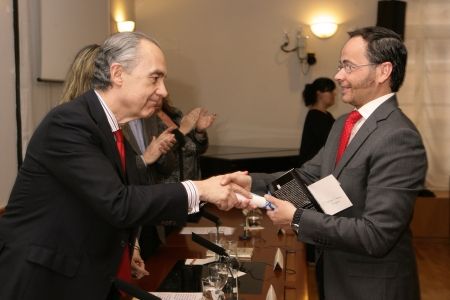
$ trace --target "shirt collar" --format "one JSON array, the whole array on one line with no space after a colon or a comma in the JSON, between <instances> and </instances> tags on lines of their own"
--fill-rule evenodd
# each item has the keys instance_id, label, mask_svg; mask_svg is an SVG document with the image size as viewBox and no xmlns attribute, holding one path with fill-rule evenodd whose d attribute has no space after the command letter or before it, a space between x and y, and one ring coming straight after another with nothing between
<instances>
[{"instance_id":1,"label":"shirt collar","mask_svg":"<svg viewBox=\"0 0 450 300\"><path fill-rule=\"evenodd\" d=\"M362 116L364 119L368 119L373 112L383 103L393 96L396 93L389 93L389 94L382 96L371 101L370 101L358 109L358 111Z\"/></svg>"},{"instance_id":2,"label":"shirt collar","mask_svg":"<svg viewBox=\"0 0 450 300\"><path fill-rule=\"evenodd\" d=\"M109 124L111 128L111 131L114 132L120 129L119 125L116 119L116 118L106 103L102 98L99 93L95 90L94 89L95 94L96 94L103 109L107 118Z\"/></svg>"}]
</instances>

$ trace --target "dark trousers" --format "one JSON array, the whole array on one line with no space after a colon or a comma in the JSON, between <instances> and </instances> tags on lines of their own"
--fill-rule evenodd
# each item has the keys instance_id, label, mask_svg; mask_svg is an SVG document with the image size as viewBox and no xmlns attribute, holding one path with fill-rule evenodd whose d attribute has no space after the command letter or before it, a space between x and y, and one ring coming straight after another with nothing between
<instances>
[{"instance_id":1,"label":"dark trousers","mask_svg":"<svg viewBox=\"0 0 450 300\"><path fill-rule=\"evenodd\" d=\"M107 300L120 300L120 294L114 285L111 285L111 287L108 295L106 299Z\"/></svg>"},{"instance_id":2,"label":"dark trousers","mask_svg":"<svg viewBox=\"0 0 450 300\"><path fill-rule=\"evenodd\" d=\"M320 256L316 263L316 275L317 287L319 295L319 299L322 300L326 299L325 298L324 293L324 285L323 266L323 260L322 256Z\"/></svg>"},{"instance_id":3,"label":"dark trousers","mask_svg":"<svg viewBox=\"0 0 450 300\"><path fill-rule=\"evenodd\" d=\"M315 246L310 244L305 244L306 248L306 254L307 262L310 263L314 263L315 261Z\"/></svg>"}]
</instances>

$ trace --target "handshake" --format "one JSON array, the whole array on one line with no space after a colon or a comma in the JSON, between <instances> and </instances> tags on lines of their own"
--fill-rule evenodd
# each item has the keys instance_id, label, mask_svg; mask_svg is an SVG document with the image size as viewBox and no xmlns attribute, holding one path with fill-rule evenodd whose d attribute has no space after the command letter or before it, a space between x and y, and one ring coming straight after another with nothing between
<instances>
[{"instance_id":1,"label":"handshake","mask_svg":"<svg viewBox=\"0 0 450 300\"><path fill-rule=\"evenodd\" d=\"M264 198L254 194L250 193L251 185L251 178L247 172L238 171L237 172L216 176L214 176L202 181L194 181L194 183L198 189L201 201L203 201L215 204L220 210L228 210L234 207L242 209L247 208L254 208L258 207L270 209L274 209L271 203Z\"/></svg>"},{"instance_id":2,"label":"handshake","mask_svg":"<svg viewBox=\"0 0 450 300\"><path fill-rule=\"evenodd\" d=\"M263 197L256 195L250 192L252 183L252 179L247 172L235 172L231 173L212 177L202 181L194 181L200 195L200 200L212 203L222 210L228 210L234 207L242 209L248 208L253 209L258 207L267 209L267 214L274 224L283 226L291 224L297 208L289 201L278 199L270 195Z\"/></svg>"}]
</instances>

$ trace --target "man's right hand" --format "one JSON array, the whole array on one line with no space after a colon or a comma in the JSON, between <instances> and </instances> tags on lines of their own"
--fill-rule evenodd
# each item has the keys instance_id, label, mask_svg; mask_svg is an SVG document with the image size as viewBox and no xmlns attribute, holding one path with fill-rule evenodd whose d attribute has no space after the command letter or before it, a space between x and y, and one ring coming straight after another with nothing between
<instances>
[{"instance_id":1,"label":"man's right hand","mask_svg":"<svg viewBox=\"0 0 450 300\"><path fill-rule=\"evenodd\" d=\"M238 200L235 193L239 193L247 198L251 198L250 189L251 179L247 172L234 172L234 173L216 176L214 176L202 181L196 181L194 182L198 190L201 201L209 202L215 204L220 210L229 210L234 207L243 208L247 207L249 204L249 200Z\"/></svg>"}]
</instances>

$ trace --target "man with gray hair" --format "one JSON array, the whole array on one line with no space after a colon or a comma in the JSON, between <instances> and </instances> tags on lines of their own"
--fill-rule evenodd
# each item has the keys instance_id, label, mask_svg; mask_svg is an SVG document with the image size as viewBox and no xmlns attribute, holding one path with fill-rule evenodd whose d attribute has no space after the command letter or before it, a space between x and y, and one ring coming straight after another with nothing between
<instances>
[{"instance_id":1,"label":"man with gray hair","mask_svg":"<svg viewBox=\"0 0 450 300\"><path fill-rule=\"evenodd\" d=\"M37 128L30 141L25 158L14 185L5 213L0 220L0 299L66 299L116 299L118 295L112 284L118 272L123 270L118 265L129 266L129 248L134 246L134 229L143 224L181 224L186 220L187 214L199 211L199 201L211 202L226 211L234 206L242 208L248 205L247 201L237 201L235 191L249 197L250 176L243 172L213 177L206 180L148 186L130 186L136 173L135 156L131 148L121 135L120 125L134 119L148 117L167 94L164 82L167 73L164 55L155 41L141 33L121 33L112 36L101 46L94 71L94 89L67 103L61 105L50 111ZM129 271L125 270L125 276L130 276Z\"/></svg>"}]
</instances>

